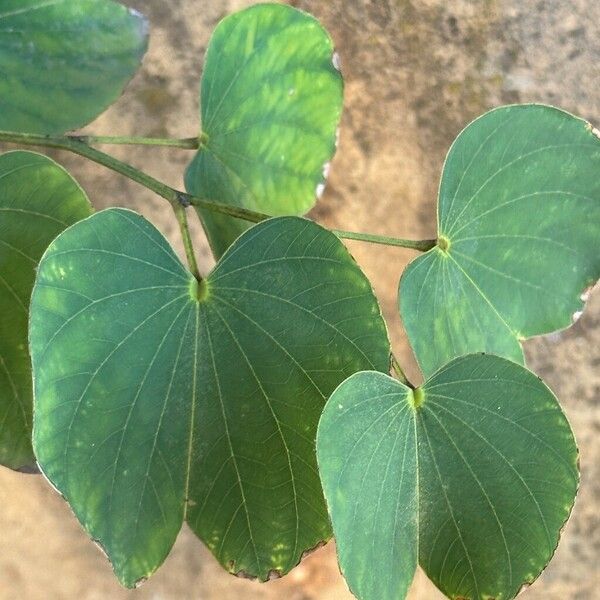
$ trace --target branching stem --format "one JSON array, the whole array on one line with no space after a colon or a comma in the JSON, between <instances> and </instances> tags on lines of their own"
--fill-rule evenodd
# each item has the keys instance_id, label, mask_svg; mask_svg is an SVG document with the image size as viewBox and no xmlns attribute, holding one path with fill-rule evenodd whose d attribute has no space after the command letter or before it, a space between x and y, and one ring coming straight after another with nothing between
<instances>
[{"instance_id":1,"label":"branching stem","mask_svg":"<svg viewBox=\"0 0 600 600\"><path fill-rule=\"evenodd\" d=\"M161 196L171 204L178 222L190 271L199 282L202 280L197 263L187 219L186 207L193 206L255 223L272 217L266 214L191 195L171 187L140 170L101 151L94 148L89 144L117 144L165 146L189 149L198 149L203 138L166 139L113 136L77 136L73 135L53 136L0 131L0 142L12 143L27 146L35 146L65 150L84 157L123 175ZM419 240L410 240L373 234L336 230L331 231L340 238L406 248L425 252L436 246L437 240L433 239ZM400 381L413 388L395 357L391 355L392 367Z\"/></svg>"},{"instance_id":2,"label":"branching stem","mask_svg":"<svg viewBox=\"0 0 600 600\"><path fill-rule=\"evenodd\" d=\"M186 247L189 262L193 256L192 243L183 209L191 205L200 208L227 215L254 223L260 222L272 216L266 214L204 198L196 197L173 188L140 170L89 145L93 143L154 145L194 149L200 146L200 138L171 139L92 136L49 136L33 134L0 131L0 142L5 142L28 146L35 146L65 150L84 157L123 175L149 189L169 201L176 212ZM355 240L384 245L408 248L424 252L434 247L438 243L436 239L411 240L373 234L338 230L332 230L334 234L343 239ZM189 265L196 276L198 272L195 260Z\"/></svg>"},{"instance_id":3,"label":"branching stem","mask_svg":"<svg viewBox=\"0 0 600 600\"><path fill-rule=\"evenodd\" d=\"M200 137L175 139L169 138L152 138L140 137L118 136L69 135L68 135L65 138L82 142L89 145L122 145L145 146L159 146L193 150L197 150L200 146Z\"/></svg>"},{"instance_id":4,"label":"branching stem","mask_svg":"<svg viewBox=\"0 0 600 600\"><path fill-rule=\"evenodd\" d=\"M22 133L0 132L0 142L6 142L29 146L36 146L64 150L77 154L119 173L137 182L166 199L172 204L179 204L179 198L176 190L134 167L90 146L76 137L62 136L50 136Z\"/></svg>"}]
</instances>

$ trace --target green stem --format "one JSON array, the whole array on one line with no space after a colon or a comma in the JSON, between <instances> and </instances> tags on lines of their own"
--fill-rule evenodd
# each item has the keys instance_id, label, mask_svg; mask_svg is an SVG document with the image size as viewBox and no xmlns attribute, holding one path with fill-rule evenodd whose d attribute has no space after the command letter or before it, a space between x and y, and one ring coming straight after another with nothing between
<instances>
[{"instance_id":1,"label":"green stem","mask_svg":"<svg viewBox=\"0 0 600 600\"><path fill-rule=\"evenodd\" d=\"M24 133L0 132L0 142L5 142L28 146L38 146L69 151L93 161L119 173L146 187L166 199L174 205L180 202L177 191L134 167L90 146L76 138L65 136L48 136Z\"/></svg>"},{"instance_id":2,"label":"green stem","mask_svg":"<svg viewBox=\"0 0 600 600\"><path fill-rule=\"evenodd\" d=\"M401 247L418 250L424 252L428 251L437 245L437 239L413 240L363 233L354 232L339 230L331 230L337 236L344 239L355 240L384 245Z\"/></svg>"},{"instance_id":3,"label":"green stem","mask_svg":"<svg viewBox=\"0 0 600 600\"><path fill-rule=\"evenodd\" d=\"M13 143L28 146L38 146L69 151L93 161L123 175L149 189L169 201L174 208L179 206L184 208L190 205L254 223L257 223L272 217L266 214L208 199L196 197L173 188L132 166L88 145L85 141L86 137L68 136L48 136L32 134L0 131L0 142ZM413 249L424 252L434 247L438 241L433 239L423 240L410 240L379 235L339 230L332 230L339 238ZM144 139L142 138L111 138L115 139ZM103 139L89 136L87 139Z\"/></svg>"},{"instance_id":4,"label":"green stem","mask_svg":"<svg viewBox=\"0 0 600 600\"><path fill-rule=\"evenodd\" d=\"M200 281L200 276L194 253L184 208L187 204L178 191L152 177L130 165L91 147L77 138L73 138L68 136L60 137L43 136L39 135L7 132L0 132L0 141L31 146L38 146L66 150L89 159L123 175L153 191L170 202L176 215L182 235L187 258L190 269L194 276Z\"/></svg>"},{"instance_id":5,"label":"green stem","mask_svg":"<svg viewBox=\"0 0 600 600\"><path fill-rule=\"evenodd\" d=\"M191 272L199 283L203 280L199 270L194 251L193 244L189 228L186 211L184 207L180 205L173 205L173 209L178 222L188 263Z\"/></svg>"},{"instance_id":6,"label":"green stem","mask_svg":"<svg viewBox=\"0 0 600 600\"><path fill-rule=\"evenodd\" d=\"M182 149L197 150L200 146L200 137L175 139L167 138L152 138L140 137L118 136L103 136L81 135L67 135L66 138L84 143L90 145L98 144L117 145L154 146L161 146L178 148Z\"/></svg>"}]
</instances>

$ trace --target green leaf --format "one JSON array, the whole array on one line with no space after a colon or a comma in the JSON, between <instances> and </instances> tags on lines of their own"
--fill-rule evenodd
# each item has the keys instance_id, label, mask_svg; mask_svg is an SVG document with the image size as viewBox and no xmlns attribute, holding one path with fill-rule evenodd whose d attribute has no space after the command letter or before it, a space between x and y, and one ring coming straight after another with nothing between
<instances>
[{"instance_id":1,"label":"green leaf","mask_svg":"<svg viewBox=\"0 0 600 600\"><path fill-rule=\"evenodd\" d=\"M0 155L0 464L14 469L29 470L36 464L31 445L32 405L31 370L27 339L29 304L38 261L52 240L68 226L91 214L91 207L84 192L65 170L47 157L31 152L17 151Z\"/></svg>"},{"instance_id":2,"label":"green leaf","mask_svg":"<svg viewBox=\"0 0 600 600\"><path fill-rule=\"evenodd\" d=\"M186 172L186 189L192 194L273 215L303 214L311 208L322 192L330 161L335 151L337 130L342 111L343 82L337 66L332 40L316 19L301 11L280 4L259 4L225 18L215 29L207 51L201 86L202 147ZM199 210L213 251L217 257L249 226L244 221Z\"/></svg>"},{"instance_id":3,"label":"green leaf","mask_svg":"<svg viewBox=\"0 0 600 600\"><path fill-rule=\"evenodd\" d=\"M116 100L137 69L147 47L148 25L142 15L115 2L104 0L3 0L0 8L0 129L4 130L44 134L57 134L86 125Z\"/></svg>"},{"instance_id":4,"label":"green leaf","mask_svg":"<svg viewBox=\"0 0 600 600\"><path fill-rule=\"evenodd\" d=\"M305 551L331 536L317 469L313 438L326 397L349 375L363 368L389 369L389 344L380 311L369 284L340 241L318 225L295 216L268 220L245 233L228 251L202 285L198 285L157 230L136 213L111 208L75 225L53 242L41 262L33 295L30 338L35 380L34 444L41 469L63 494L90 535L104 547L120 580L129 587L152 573L167 556L184 519L229 571L265 579L291 570Z\"/></svg>"},{"instance_id":5,"label":"green leaf","mask_svg":"<svg viewBox=\"0 0 600 600\"><path fill-rule=\"evenodd\" d=\"M421 369L426 377L452 358L471 352L486 351L523 363L521 340L568 327L583 308L586 291L600 276L600 141L598 132L587 123L555 108L537 105L499 107L469 124L453 144L446 159L439 193L438 224L440 244L410 265L403 275L400 286L401 314Z\"/></svg>"},{"instance_id":6,"label":"green leaf","mask_svg":"<svg viewBox=\"0 0 600 600\"><path fill-rule=\"evenodd\" d=\"M320 473L334 528L340 567L352 591L358 598L384 600L404 597L413 578L417 563L418 509L416 434L413 414L408 401L412 390L386 375L362 371L352 376L336 389L326 406L318 428L317 447Z\"/></svg>"},{"instance_id":7,"label":"green leaf","mask_svg":"<svg viewBox=\"0 0 600 600\"><path fill-rule=\"evenodd\" d=\"M578 485L577 450L569 424L550 390L530 371L504 358L478 354L452 360L416 391L382 373L366 372L355 374L337 388L326 405L318 428L317 443L318 462L335 534L341 568L354 594L361 600L403 600L418 563L446 596L466 600L509 600L541 573L554 553L561 530L571 511Z\"/></svg>"}]
</instances>

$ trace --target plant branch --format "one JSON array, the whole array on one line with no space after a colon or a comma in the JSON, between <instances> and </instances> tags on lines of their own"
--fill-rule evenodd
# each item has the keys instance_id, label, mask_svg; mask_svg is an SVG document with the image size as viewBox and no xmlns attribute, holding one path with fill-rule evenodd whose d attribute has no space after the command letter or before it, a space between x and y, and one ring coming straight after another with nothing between
<instances>
[{"instance_id":1,"label":"plant branch","mask_svg":"<svg viewBox=\"0 0 600 600\"><path fill-rule=\"evenodd\" d=\"M48 136L24 133L0 132L0 142L6 142L29 146L38 146L69 151L93 161L119 173L146 187L166 199L172 204L176 204L180 202L177 191L138 169L88 145L76 138L67 136Z\"/></svg>"},{"instance_id":2,"label":"plant branch","mask_svg":"<svg viewBox=\"0 0 600 600\"><path fill-rule=\"evenodd\" d=\"M342 239L355 240L384 245L402 247L417 250L425 252L431 249L437 245L437 239L413 240L391 237L372 234L346 231L333 229L332 232Z\"/></svg>"},{"instance_id":3,"label":"plant branch","mask_svg":"<svg viewBox=\"0 0 600 600\"><path fill-rule=\"evenodd\" d=\"M177 213L178 207L186 208L190 205L255 223L271 218L271 215L266 214L208 199L197 197L175 189L132 166L88 145L86 140L117 139L141 140L145 138L104 138L93 136L52 136L0 131L0 142L5 142L28 146L37 146L65 150L84 157L123 175L149 189L169 201ZM410 240L380 235L339 230L331 230L339 238L412 249L424 252L434 247L438 243L436 239L420 240ZM190 268L195 269L191 263Z\"/></svg>"},{"instance_id":4,"label":"plant branch","mask_svg":"<svg viewBox=\"0 0 600 600\"><path fill-rule=\"evenodd\" d=\"M167 138L152 138L140 137L118 136L103 136L81 135L67 135L66 138L84 143L90 145L98 144L117 145L152 146L161 146L178 148L182 149L197 150L200 146L200 137L175 139Z\"/></svg>"},{"instance_id":5,"label":"plant branch","mask_svg":"<svg viewBox=\"0 0 600 600\"><path fill-rule=\"evenodd\" d=\"M0 132L0 141L31 146L38 146L66 150L89 159L123 175L144 186L169 201L172 206L178 221L183 239L186 255L191 272L200 281L200 276L193 249L184 207L190 204L182 200L181 193L138 169L111 156L91 147L79 139L67 136L55 137L30 134L6 132Z\"/></svg>"}]
</instances>

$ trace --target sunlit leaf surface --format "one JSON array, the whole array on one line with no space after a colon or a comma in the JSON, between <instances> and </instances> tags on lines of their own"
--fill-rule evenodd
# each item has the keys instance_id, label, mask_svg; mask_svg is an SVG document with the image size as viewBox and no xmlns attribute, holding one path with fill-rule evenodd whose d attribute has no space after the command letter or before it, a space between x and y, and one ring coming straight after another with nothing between
<instances>
[{"instance_id":1,"label":"sunlit leaf surface","mask_svg":"<svg viewBox=\"0 0 600 600\"><path fill-rule=\"evenodd\" d=\"M586 290L600 278L600 134L587 123L555 108L537 105L507 106L490 112L471 123L459 136L450 150L444 168L439 195L438 228L441 241L437 247L413 261L402 276L399 294L402 318L423 374L427 377L452 358L471 352L486 351L523 363L521 340L568 327L583 309Z\"/></svg>"},{"instance_id":2,"label":"sunlit leaf surface","mask_svg":"<svg viewBox=\"0 0 600 600\"><path fill-rule=\"evenodd\" d=\"M30 336L35 379L34 447L42 470L63 494L88 532L105 548L121 581L129 587L152 573L167 555L185 518L228 571L264 579L289 571L306 551L331 536L317 470L314 446L316 426L326 398L341 381L360 369L388 370L389 348L385 326L369 283L336 236L301 217L274 218L249 230L228 251L200 287L158 231L135 212L110 208L70 228L51 245L41 263L33 297Z\"/></svg>"},{"instance_id":3,"label":"sunlit leaf surface","mask_svg":"<svg viewBox=\"0 0 600 600\"><path fill-rule=\"evenodd\" d=\"M331 38L315 18L301 11L280 4L260 4L226 17L215 29L207 51L201 86L201 106L203 145L186 172L186 190L196 195L273 215L304 214L312 207L323 190L329 163L336 148L336 133L341 115L343 84ZM207 211L200 211L213 251L217 257L250 225L246 222Z\"/></svg>"},{"instance_id":4,"label":"sunlit leaf surface","mask_svg":"<svg viewBox=\"0 0 600 600\"><path fill-rule=\"evenodd\" d=\"M147 46L148 24L142 15L118 3L107 0L2 0L0 6L0 130L46 134L57 134L86 125L116 100L139 66Z\"/></svg>"}]
</instances>

